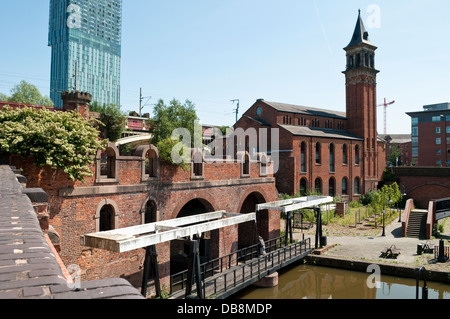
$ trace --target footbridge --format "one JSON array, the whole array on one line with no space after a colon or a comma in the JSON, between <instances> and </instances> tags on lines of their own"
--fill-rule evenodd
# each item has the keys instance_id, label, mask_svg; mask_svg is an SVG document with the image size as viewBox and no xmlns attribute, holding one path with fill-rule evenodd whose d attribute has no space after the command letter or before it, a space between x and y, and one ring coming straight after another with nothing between
<instances>
[{"instance_id":1,"label":"footbridge","mask_svg":"<svg viewBox=\"0 0 450 319\"><path fill-rule=\"evenodd\" d=\"M142 294L146 296L150 274L154 273L156 296L161 298L161 292L156 244L183 239L188 250L188 266L187 270L171 276L170 292L173 299L182 298L194 298L203 299L213 297L217 299L227 298L237 292L307 256L312 252L310 238L293 244L291 213L296 210L314 207L317 218L317 226L316 246L321 235L319 231L321 216L320 205L330 203L333 198L313 196L274 202L256 206L256 213L239 214L220 211L174 219L98 233L88 234L81 237L82 245L94 248L117 252L124 252L136 249L146 249L146 255L142 285ZM256 216L258 211L269 210L276 213L282 212L287 213L286 233L290 233L290 238L286 236L268 241L266 247L266 254L260 255L259 245L254 245L200 265L200 256L199 249L202 233L252 221L256 223Z\"/></svg>"},{"instance_id":2,"label":"footbridge","mask_svg":"<svg viewBox=\"0 0 450 319\"><path fill-rule=\"evenodd\" d=\"M272 240L267 242L268 252L265 256L260 256L258 244L226 256L213 260L201 265L201 293L206 298L225 299L246 288L292 264L304 258L312 252L311 243L309 238L297 243L286 245L283 237ZM185 292L188 282L189 273L187 270L171 276L170 299L180 299L185 298ZM191 292L197 295L200 294L196 285Z\"/></svg>"}]
</instances>

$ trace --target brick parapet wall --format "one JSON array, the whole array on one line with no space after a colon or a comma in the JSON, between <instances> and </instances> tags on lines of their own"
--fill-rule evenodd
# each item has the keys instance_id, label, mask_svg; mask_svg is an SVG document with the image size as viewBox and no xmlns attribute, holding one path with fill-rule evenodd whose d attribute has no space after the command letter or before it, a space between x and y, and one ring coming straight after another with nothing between
<instances>
[{"instance_id":1,"label":"brick parapet wall","mask_svg":"<svg viewBox=\"0 0 450 319\"><path fill-rule=\"evenodd\" d=\"M64 267L59 261L55 251L51 247L51 243L43 233L30 199L24 192L12 170L7 166L0 166L0 223L1 227L0 236L0 299L61 299L72 298L79 299L135 298L142 299L143 297L126 281L122 279L111 279L102 281L80 282L78 290L69 286L66 279L67 272L63 271Z\"/></svg>"}]
</instances>

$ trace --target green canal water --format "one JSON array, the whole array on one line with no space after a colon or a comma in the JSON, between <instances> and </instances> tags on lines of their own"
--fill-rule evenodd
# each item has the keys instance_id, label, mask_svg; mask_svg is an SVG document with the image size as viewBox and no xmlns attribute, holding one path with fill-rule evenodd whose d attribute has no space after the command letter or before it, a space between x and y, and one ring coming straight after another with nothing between
<instances>
[{"instance_id":1,"label":"green canal water","mask_svg":"<svg viewBox=\"0 0 450 319\"><path fill-rule=\"evenodd\" d=\"M416 295L416 280L381 275L376 278L372 272L366 273L308 265L303 265L294 267L288 269L279 274L279 286L272 288L259 288L251 287L244 290L231 298L234 299L285 299L336 299L340 300L367 299L415 299ZM431 282L427 282L429 299L450 299L450 285L446 284ZM420 282L419 298L422 298L422 293L423 281Z\"/></svg>"}]
</instances>

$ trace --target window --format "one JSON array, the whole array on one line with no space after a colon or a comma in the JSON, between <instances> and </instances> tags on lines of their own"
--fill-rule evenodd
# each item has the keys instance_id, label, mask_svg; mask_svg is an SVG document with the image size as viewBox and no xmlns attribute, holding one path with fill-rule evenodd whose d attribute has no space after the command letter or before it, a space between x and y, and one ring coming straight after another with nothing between
<instances>
[{"instance_id":1,"label":"window","mask_svg":"<svg viewBox=\"0 0 450 319\"><path fill-rule=\"evenodd\" d=\"M157 177L158 163L158 156L155 150L151 149L146 153L145 162L145 175L151 178L153 178Z\"/></svg>"},{"instance_id":2,"label":"window","mask_svg":"<svg viewBox=\"0 0 450 319\"><path fill-rule=\"evenodd\" d=\"M412 124L413 126L417 126L419 123L419 118L412 118Z\"/></svg>"},{"instance_id":3,"label":"window","mask_svg":"<svg viewBox=\"0 0 450 319\"><path fill-rule=\"evenodd\" d=\"M354 193L355 195L360 194L360 181L359 177L356 177L354 181Z\"/></svg>"},{"instance_id":4,"label":"window","mask_svg":"<svg viewBox=\"0 0 450 319\"><path fill-rule=\"evenodd\" d=\"M441 145L442 143L442 142L441 138L436 138L436 145Z\"/></svg>"},{"instance_id":5,"label":"window","mask_svg":"<svg viewBox=\"0 0 450 319\"><path fill-rule=\"evenodd\" d=\"M450 126L447 126L446 129L446 133L449 134L450 134Z\"/></svg>"},{"instance_id":6,"label":"window","mask_svg":"<svg viewBox=\"0 0 450 319\"><path fill-rule=\"evenodd\" d=\"M307 180L304 178L302 178L300 182L300 195L302 196L306 196L307 192Z\"/></svg>"},{"instance_id":7,"label":"window","mask_svg":"<svg viewBox=\"0 0 450 319\"><path fill-rule=\"evenodd\" d=\"M360 163L360 156L359 151L360 153L359 149L360 151L359 145L356 145L355 148L355 165L359 165Z\"/></svg>"},{"instance_id":8,"label":"window","mask_svg":"<svg viewBox=\"0 0 450 319\"><path fill-rule=\"evenodd\" d=\"M342 195L348 195L348 180L345 176L342 181Z\"/></svg>"},{"instance_id":9,"label":"window","mask_svg":"<svg viewBox=\"0 0 450 319\"><path fill-rule=\"evenodd\" d=\"M246 152L244 156L244 160L242 164L242 175L245 176L249 176L250 174L250 158L248 153Z\"/></svg>"},{"instance_id":10,"label":"window","mask_svg":"<svg viewBox=\"0 0 450 319\"><path fill-rule=\"evenodd\" d=\"M192 178L202 178L204 174L204 168L203 155L202 150L193 150L192 161ZM245 171L246 164L245 162L244 165L244 169Z\"/></svg>"},{"instance_id":11,"label":"window","mask_svg":"<svg viewBox=\"0 0 450 319\"><path fill-rule=\"evenodd\" d=\"M105 205L101 208L100 213L100 220L99 222L100 232L113 230L115 225L114 224L115 216L114 207L111 205Z\"/></svg>"},{"instance_id":12,"label":"window","mask_svg":"<svg viewBox=\"0 0 450 319\"><path fill-rule=\"evenodd\" d=\"M151 200L150 200L146 203L144 217L144 224L153 223L157 221L157 207L155 202Z\"/></svg>"},{"instance_id":13,"label":"window","mask_svg":"<svg viewBox=\"0 0 450 319\"><path fill-rule=\"evenodd\" d=\"M335 148L334 144L330 144L330 172L335 172Z\"/></svg>"},{"instance_id":14,"label":"window","mask_svg":"<svg viewBox=\"0 0 450 319\"><path fill-rule=\"evenodd\" d=\"M316 143L316 164L319 165L321 164L321 147L320 143Z\"/></svg>"},{"instance_id":15,"label":"window","mask_svg":"<svg viewBox=\"0 0 450 319\"><path fill-rule=\"evenodd\" d=\"M329 196L334 197L336 193L335 192L335 180L334 178L330 178L329 183Z\"/></svg>"},{"instance_id":16,"label":"window","mask_svg":"<svg viewBox=\"0 0 450 319\"><path fill-rule=\"evenodd\" d=\"M412 127L412 136L414 137L418 137L418 131L419 133L418 127Z\"/></svg>"},{"instance_id":17,"label":"window","mask_svg":"<svg viewBox=\"0 0 450 319\"><path fill-rule=\"evenodd\" d=\"M104 151L103 150L101 154L100 167L100 173L101 177L106 178L114 178L115 176L115 156L114 152L110 151L112 150L108 148Z\"/></svg>"},{"instance_id":18,"label":"window","mask_svg":"<svg viewBox=\"0 0 450 319\"><path fill-rule=\"evenodd\" d=\"M436 134L441 134L441 127L436 127Z\"/></svg>"},{"instance_id":19,"label":"window","mask_svg":"<svg viewBox=\"0 0 450 319\"><path fill-rule=\"evenodd\" d=\"M432 122L441 122L441 116L433 116L432 118Z\"/></svg>"},{"instance_id":20,"label":"window","mask_svg":"<svg viewBox=\"0 0 450 319\"><path fill-rule=\"evenodd\" d=\"M348 164L348 149L346 144L344 144L343 147L343 164L346 165Z\"/></svg>"},{"instance_id":21,"label":"window","mask_svg":"<svg viewBox=\"0 0 450 319\"><path fill-rule=\"evenodd\" d=\"M315 188L314 190L316 194L322 194L322 180L319 178L318 177L315 181Z\"/></svg>"},{"instance_id":22,"label":"window","mask_svg":"<svg viewBox=\"0 0 450 319\"><path fill-rule=\"evenodd\" d=\"M303 142L301 144L301 172L305 172L307 171L306 160L306 144L307 143Z\"/></svg>"}]
</instances>

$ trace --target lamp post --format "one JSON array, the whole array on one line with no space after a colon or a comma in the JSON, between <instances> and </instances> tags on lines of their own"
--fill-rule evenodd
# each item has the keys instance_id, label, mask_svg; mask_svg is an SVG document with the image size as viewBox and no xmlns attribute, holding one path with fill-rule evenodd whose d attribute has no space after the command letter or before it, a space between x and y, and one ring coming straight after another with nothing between
<instances>
[{"instance_id":1,"label":"lamp post","mask_svg":"<svg viewBox=\"0 0 450 319\"><path fill-rule=\"evenodd\" d=\"M385 198L384 191L382 195L383 203L383 209L382 213L383 219L382 218L383 224L383 231L381 236L383 237L387 236L385 234L385 212L386 214L385 205Z\"/></svg>"}]
</instances>

